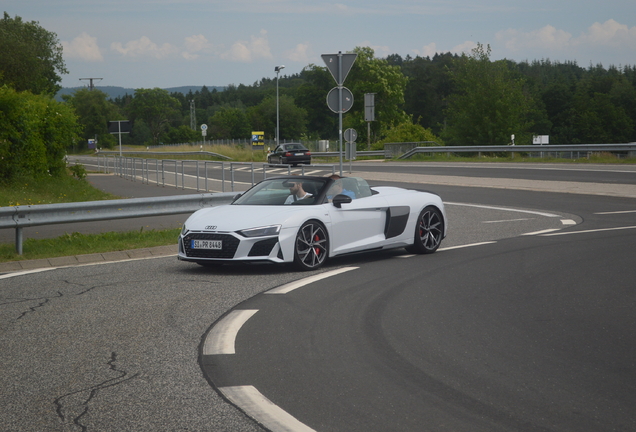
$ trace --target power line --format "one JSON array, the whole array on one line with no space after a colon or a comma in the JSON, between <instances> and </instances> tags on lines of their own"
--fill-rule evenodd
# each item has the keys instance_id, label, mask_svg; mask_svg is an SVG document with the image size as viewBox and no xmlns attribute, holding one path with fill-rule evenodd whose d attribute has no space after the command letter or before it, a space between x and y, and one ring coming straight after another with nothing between
<instances>
[{"instance_id":1,"label":"power line","mask_svg":"<svg viewBox=\"0 0 636 432\"><path fill-rule=\"evenodd\" d=\"M84 80L88 80L89 82L89 90L93 90L94 88L93 80L101 80L104 78L81 78L79 79L80 81Z\"/></svg>"}]
</instances>

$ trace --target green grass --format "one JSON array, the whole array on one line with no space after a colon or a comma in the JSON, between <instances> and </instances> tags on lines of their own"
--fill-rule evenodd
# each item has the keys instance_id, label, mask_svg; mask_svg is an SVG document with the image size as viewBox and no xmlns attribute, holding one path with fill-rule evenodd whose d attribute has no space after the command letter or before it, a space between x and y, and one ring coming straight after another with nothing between
<instances>
[{"instance_id":1,"label":"green grass","mask_svg":"<svg viewBox=\"0 0 636 432\"><path fill-rule=\"evenodd\" d=\"M112 232L86 235L75 232L60 237L49 239L25 239L23 243L23 255L18 255L15 251L15 244L0 243L0 262L38 259L118 251L122 251L134 249L168 245L176 245L180 228L165 230L143 230L124 232Z\"/></svg>"},{"instance_id":2,"label":"green grass","mask_svg":"<svg viewBox=\"0 0 636 432\"><path fill-rule=\"evenodd\" d=\"M60 177L44 177L36 179L24 177L10 182L0 183L0 207L11 206L45 204L71 202L77 202L101 200L119 198L111 194L103 192L91 186L88 182L77 179L69 175Z\"/></svg>"},{"instance_id":3,"label":"green grass","mask_svg":"<svg viewBox=\"0 0 636 432\"><path fill-rule=\"evenodd\" d=\"M0 243L0 262L48 258L126 250L176 244L180 229L158 230L144 230L143 228L137 231L116 232L88 235L72 232L57 238L47 239L36 239L26 238L23 242L23 255L17 255L14 243ZM103 192L93 187L86 181L69 176L59 178L48 177L36 179L23 178L10 182L0 183L0 207L45 204L67 202L80 202L121 198L111 194Z\"/></svg>"}]
</instances>

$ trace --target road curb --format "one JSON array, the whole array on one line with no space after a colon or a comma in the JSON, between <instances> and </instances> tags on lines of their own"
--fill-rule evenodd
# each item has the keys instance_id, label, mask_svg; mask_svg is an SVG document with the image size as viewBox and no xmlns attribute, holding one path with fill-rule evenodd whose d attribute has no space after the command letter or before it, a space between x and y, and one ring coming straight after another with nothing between
<instances>
[{"instance_id":1,"label":"road curb","mask_svg":"<svg viewBox=\"0 0 636 432\"><path fill-rule=\"evenodd\" d=\"M112 262L133 259L137 259L176 255L177 251L177 244L171 245L120 251L99 253L41 259L32 260L14 261L0 263L0 273L6 273L20 271L69 266L105 262Z\"/></svg>"}]
</instances>

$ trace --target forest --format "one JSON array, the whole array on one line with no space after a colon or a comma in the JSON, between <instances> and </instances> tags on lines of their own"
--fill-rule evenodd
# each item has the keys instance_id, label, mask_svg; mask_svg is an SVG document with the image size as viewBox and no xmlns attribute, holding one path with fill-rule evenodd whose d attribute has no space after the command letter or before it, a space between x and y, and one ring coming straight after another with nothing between
<instances>
[{"instance_id":1,"label":"forest","mask_svg":"<svg viewBox=\"0 0 636 432\"><path fill-rule=\"evenodd\" d=\"M391 55L380 59L370 47L357 47L352 50L357 56L344 84L354 96L354 104L344 115L343 129L354 128L358 134L358 148L380 149L388 142L425 142L431 145L509 145L514 134L516 144L531 144L534 135L548 135L550 144L580 144L636 142L636 67L632 65L579 65L575 62L560 62L547 59L519 62L508 60L492 60L490 46L478 44L469 54L438 53L432 57ZM0 140L1 172L14 173L36 164L43 173L58 170L57 157L63 150L80 151L88 149L88 139L96 139L100 148L113 148L118 141L107 130L108 121L126 119L132 122L132 132L123 136L124 143L148 146L202 141L201 124L208 125L206 140L250 140L253 131L263 131L269 144L276 134L277 104L280 112L280 139L286 141L338 140L338 114L330 110L326 102L327 93L337 85L325 66L310 64L297 74L272 75L252 84L227 85L223 90L203 88L186 94L155 88L138 88L133 94L111 99L102 91L85 88L63 96L62 103L52 99L60 89L61 75L67 74L62 47L56 35L40 27L38 23L10 17L6 12L0 22L0 43L4 48L0 61ZM375 120L367 123L364 114L364 95L373 92L375 99ZM37 116L31 107L37 103L41 112ZM53 118L42 113L57 112Z\"/></svg>"},{"instance_id":2,"label":"forest","mask_svg":"<svg viewBox=\"0 0 636 432\"><path fill-rule=\"evenodd\" d=\"M490 48L480 45L469 55L443 53L430 57L404 57L394 54L382 59L376 58L371 48L355 48L358 57L345 83L355 96L352 110L344 114L344 128L353 127L358 131L358 148L367 144L367 125L364 119L364 93L375 93L376 121L372 122L370 141L376 149L386 142L431 141L446 145L508 145L512 134L516 134L518 144L530 144L532 135L548 135L551 144L620 143L636 141L636 67L591 65L583 67L574 62L554 62L547 59L518 63L510 60L490 61ZM163 144L202 140L198 126L204 122L209 126L207 139L249 139L251 131L262 130L268 139L275 137L276 79L269 77L249 85L230 85L223 91L203 89L194 93L168 93L159 89L138 89L134 95L100 102L134 121L133 133L127 138L134 144ZM311 64L298 74L279 76L280 140L338 140L338 116L327 107L326 95L336 84L325 67ZM161 104L163 118L157 118L159 111L150 109L151 104ZM195 130L191 129L191 107L196 115ZM87 95L76 94L69 102L74 103Z\"/></svg>"}]
</instances>

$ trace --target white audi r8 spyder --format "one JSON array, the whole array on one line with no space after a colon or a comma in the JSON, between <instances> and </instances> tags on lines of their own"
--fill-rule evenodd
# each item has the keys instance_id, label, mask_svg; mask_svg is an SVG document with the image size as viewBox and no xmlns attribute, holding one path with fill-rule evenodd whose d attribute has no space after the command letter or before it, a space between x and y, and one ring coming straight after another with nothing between
<instances>
[{"instance_id":1,"label":"white audi r8 spyder","mask_svg":"<svg viewBox=\"0 0 636 432\"><path fill-rule=\"evenodd\" d=\"M226 262L254 262L293 263L302 270L317 269L330 257L359 252L404 247L411 253L427 254L435 252L446 235L447 223L443 202L437 194L394 187L370 187L364 179L354 177L334 178L291 175L263 180L244 193L237 196L231 204L200 209L187 219L180 234L178 259L204 265L216 265Z\"/></svg>"}]
</instances>

